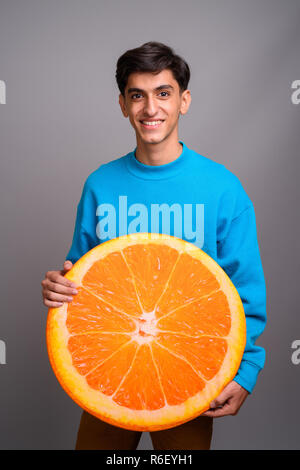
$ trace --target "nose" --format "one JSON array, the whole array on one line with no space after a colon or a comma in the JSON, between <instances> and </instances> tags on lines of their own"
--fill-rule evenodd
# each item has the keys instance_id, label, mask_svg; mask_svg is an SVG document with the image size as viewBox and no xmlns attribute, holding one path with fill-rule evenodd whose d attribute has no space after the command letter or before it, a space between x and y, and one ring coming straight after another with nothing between
<instances>
[{"instance_id":1,"label":"nose","mask_svg":"<svg viewBox=\"0 0 300 470\"><path fill-rule=\"evenodd\" d=\"M157 105L155 101L155 99L150 96L146 100L144 108L144 113L150 117L155 115L157 111Z\"/></svg>"}]
</instances>

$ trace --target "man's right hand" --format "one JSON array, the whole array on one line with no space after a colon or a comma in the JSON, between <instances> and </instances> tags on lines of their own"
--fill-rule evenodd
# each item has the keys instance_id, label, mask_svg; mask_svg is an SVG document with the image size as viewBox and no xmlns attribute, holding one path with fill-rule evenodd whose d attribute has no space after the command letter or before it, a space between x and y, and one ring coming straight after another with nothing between
<instances>
[{"instance_id":1,"label":"man's right hand","mask_svg":"<svg viewBox=\"0 0 300 470\"><path fill-rule=\"evenodd\" d=\"M71 261L68 260L64 262L63 270L59 271L48 271L45 276L45 277L41 283L42 287L42 291L43 301L44 305L50 308L54 308L62 306L64 302L71 302L73 299L72 295L76 295L78 292L76 289L76 284L69 280L63 276L71 269L73 265Z\"/></svg>"}]
</instances>

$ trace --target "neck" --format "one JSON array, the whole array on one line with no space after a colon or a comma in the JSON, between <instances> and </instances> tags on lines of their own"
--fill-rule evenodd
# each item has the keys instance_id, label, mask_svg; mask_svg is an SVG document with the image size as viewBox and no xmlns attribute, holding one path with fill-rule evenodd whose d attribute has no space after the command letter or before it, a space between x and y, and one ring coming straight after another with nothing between
<instances>
[{"instance_id":1,"label":"neck","mask_svg":"<svg viewBox=\"0 0 300 470\"><path fill-rule=\"evenodd\" d=\"M137 146L135 155L138 161L144 164L156 166L166 164L171 162L177 159L181 155L182 151L182 146L178 140L178 136L177 134L169 140L168 138L161 142L157 143L148 143L143 141L137 137Z\"/></svg>"}]
</instances>

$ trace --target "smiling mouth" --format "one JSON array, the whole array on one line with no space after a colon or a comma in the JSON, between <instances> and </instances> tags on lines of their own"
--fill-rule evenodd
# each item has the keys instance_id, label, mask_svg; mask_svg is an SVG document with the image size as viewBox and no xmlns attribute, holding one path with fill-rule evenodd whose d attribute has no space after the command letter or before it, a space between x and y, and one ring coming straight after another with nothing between
<instances>
[{"instance_id":1,"label":"smiling mouth","mask_svg":"<svg viewBox=\"0 0 300 470\"><path fill-rule=\"evenodd\" d=\"M149 129L154 129L159 127L164 121L165 120L148 121L144 120L139 122L141 123L141 124L144 128Z\"/></svg>"}]
</instances>

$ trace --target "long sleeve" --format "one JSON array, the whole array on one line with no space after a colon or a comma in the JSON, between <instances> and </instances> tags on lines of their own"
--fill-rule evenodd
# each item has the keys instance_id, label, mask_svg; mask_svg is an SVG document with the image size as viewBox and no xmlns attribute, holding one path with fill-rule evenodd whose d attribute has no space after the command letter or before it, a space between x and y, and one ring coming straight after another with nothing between
<instances>
[{"instance_id":1,"label":"long sleeve","mask_svg":"<svg viewBox=\"0 0 300 470\"><path fill-rule=\"evenodd\" d=\"M99 242L96 235L95 219L96 217L96 203L94 199L93 193L90 188L87 180L84 186L79 204L78 203L75 226L72 243L69 251L65 259L74 263L79 259L87 252L97 245ZM89 226L89 229L85 228Z\"/></svg>"},{"instance_id":2,"label":"long sleeve","mask_svg":"<svg viewBox=\"0 0 300 470\"><path fill-rule=\"evenodd\" d=\"M264 275L258 246L255 215L253 204L251 203L239 215L232 219L226 235L223 239L218 241L217 251L219 264L229 276L238 291L242 301L245 313L246 319L247 336L246 345L240 366L234 380L251 393L256 383L259 372L264 367L265 361L265 349L255 344L256 341L263 331L266 323L266 289Z\"/></svg>"}]
</instances>

